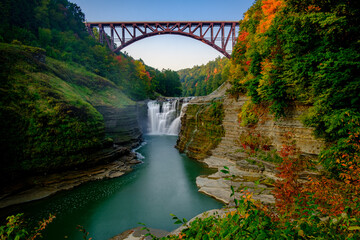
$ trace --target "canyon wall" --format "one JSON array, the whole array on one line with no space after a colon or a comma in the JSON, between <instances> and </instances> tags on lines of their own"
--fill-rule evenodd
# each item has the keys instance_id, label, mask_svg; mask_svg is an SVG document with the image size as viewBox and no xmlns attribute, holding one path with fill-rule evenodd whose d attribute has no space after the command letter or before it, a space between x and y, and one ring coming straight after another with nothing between
<instances>
[{"instance_id":1,"label":"canyon wall","mask_svg":"<svg viewBox=\"0 0 360 240\"><path fill-rule=\"evenodd\" d=\"M296 105L289 107L286 111L286 117L276 120L273 116L269 114L261 121L250 129L249 127L242 127L239 123L238 116L242 107L249 100L246 96L241 96L237 99L229 96L226 92L230 84L224 84L217 91L210 95L193 99L188 105L183 114L182 121L182 126L177 146L179 150L185 152L188 156L202 161L210 167L220 170L211 176L201 176L197 178L197 184L200 189L199 191L212 196L226 203L230 203L230 184L233 184L239 190L236 194L241 195L241 189L245 188L254 194L254 198L266 203L273 203L274 199L271 193L274 181L276 180L277 164L255 154L249 154L249 152L244 150L241 137L245 136L251 131L262 138L267 140L269 145L269 149L281 151L282 144L289 144L289 135L291 135L291 141L295 141L297 149L303 157L315 157L320 151L324 145L323 141L313 137L313 129L303 126L299 118L308 107ZM206 115L202 114L214 100L221 101L223 110L222 127L224 132L219 140L214 141L214 138L205 134L202 126L208 126L207 131L211 131L211 128L218 129ZM224 174L220 171L225 166L229 166L231 174L236 175L236 181L231 182L224 179ZM319 173L313 172L305 172L302 177L305 178L310 175Z\"/></svg>"},{"instance_id":2,"label":"canyon wall","mask_svg":"<svg viewBox=\"0 0 360 240\"><path fill-rule=\"evenodd\" d=\"M133 147L139 144L141 138L142 132L140 121L142 117L138 115L143 112L143 108L147 106L140 103L137 105L129 105L119 108L112 106L96 106L97 111L98 111L103 115L105 126L105 132L106 136L112 139L114 144L116 145Z\"/></svg>"}]
</instances>

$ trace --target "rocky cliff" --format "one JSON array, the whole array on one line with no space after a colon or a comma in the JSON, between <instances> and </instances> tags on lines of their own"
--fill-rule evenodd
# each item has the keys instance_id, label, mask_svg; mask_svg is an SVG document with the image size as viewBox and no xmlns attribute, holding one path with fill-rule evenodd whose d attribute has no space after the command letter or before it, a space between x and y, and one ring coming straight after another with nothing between
<instances>
[{"instance_id":1,"label":"rocky cliff","mask_svg":"<svg viewBox=\"0 0 360 240\"><path fill-rule=\"evenodd\" d=\"M44 50L27 46L0 43L0 49L1 63L2 67L0 72L3 82L0 97L0 115L1 123L0 132L2 136L0 140L0 202L13 194L25 192L34 187L48 186L46 178L51 179L53 174L67 175L69 171L84 171L93 176L101 171L97 170L90 170L101 165L117 162L116 166L111 166L112 173L101 174L102 177L115 176L128 169L135 157L130 149L141 142L141 128L139 124L140 117L139 112L143 111L141 105L128 98L114 82L86 70L83 66L72 63L63 62L43 56ZM79 180L74 177L73 182L82 182L87 180ZM75 184L67 182L62 185L68 186ZM83 174L70 174L77 177ZM58 176L54 182L62 179ZM62 188L53 187L58 190Z\"/></svg>"},{"instance_id":2,"label":"rocky cliff","mask_svg":"<svg viewBox=\"0 0 360 240\"><path fill-rule=\"evenodd\" d=\"M141 105L129 105L121 108L117 108L113 106L97 106L96 109L103 115L105 126L105 130L106 136L112 139L115 145L128 146L132 147L139 144L140 139L142 134L140 126L138 119L138 108L145 107Z\"/></svg>"},{"instance_id":3,"label":"rocky cliff","mask_svg":"<svg viewBox=\"0 0 360 240\"><path fill-rule=\"evenodd\" d=\"M193 102L183 108L182 124L180 136L177 143L177 148L182 152L186 152L189 157L196 159L202 159L210 154L210 150L217 146L224 134L224 129L221 123L223 116L223 99L212 99L212 101L200 104Z\"/></svg>"},{"instance_id":4,"label":"rocky cliff","mask_svg":"<svg viewBox=\"0 0 360 240\"><path fill-rule=\"evenodd\" d=\"M314 138L312 132L311 128L304 127L299 118L302 113L306 110L306 106L299 106L295 105L288 108L286 117L276 120L271 114L267 113L260 122L250 128L239 124L238 116L243 106L249 99L246 97L233 98L226 94L229 84L225 84L216 91L210 95L193 99L188 105L183 114L182 121L182 126L177 146L180 150L185 152L189 156L202 161L212 168L218 169L219 171L209 176L201 176L197 178L197 183L199 191L212 196L226 203L230 203L230 184L236 188L237 195L241 195L243 190L247 189L253 193L253 198L260 200L265 203L274 203L274 199L271 193L274 181L276 180L277 165L275 157L270 154L280 150L283 144L288 144L289 140L289 135L291 135L291 141L296 141L296 146L303 157L311 157L317 155L323 146L323 141ZM214 141L214 138L208 136L204 133L205 129L199 129L199 126L209 126L218 129L220 126L215 127L206 115L202 114L214 100L221 101L223 109L223 117L221 120L221 126L224 131L219 141ZM243 143L245 138L249 136L249 132L266 140L267 147L269 151L263 155L245 151ZM230 167L230 172L236 176L232 182L224 179L224 174L220 171L225 166ZM314 172L303 172L304 178L310 174L318 174Z\"/></svg>"},{"instance_id":5,"label":"rocky cliff","mask_svg":"<svg viewBox=\"0 0 360 240\"><path fill-rule=\"evenodd\" d=\"M31 201L43 198L62 190L67 190L89 181L97 180L107 178L113 178L121 176L127 172L131 171L131 166L140 162L136 159L136 155L130 150L140 143L142 134L140 123L146 107L142 102L135 105L130 105L116 108L112 106L97 106L96 109L103 115L105 126L105 135L114 141L109 141L108 147L102 149L92 154L92 157L83 165L77 165L72 168L66 168L65 171L59 171L52 174L33 176L23 179L19 182L2 188L0 195L0 209L12 205Z\"/></svg>"}]
</instances>

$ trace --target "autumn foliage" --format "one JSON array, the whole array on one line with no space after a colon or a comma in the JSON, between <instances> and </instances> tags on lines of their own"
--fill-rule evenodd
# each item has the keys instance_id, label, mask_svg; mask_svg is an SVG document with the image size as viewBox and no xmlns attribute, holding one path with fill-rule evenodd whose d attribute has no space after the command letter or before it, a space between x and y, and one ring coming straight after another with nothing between
<instances>
[{"instance_id":1,"label":"autumn foliage","mask_svg":"<svg viewBox=\"0 0 360 240\"><path fill-rule=\"evenodd\" d=\"M320 224L319 219L327 217L341 221L334 230L336 234L342 234L350 236L357 230L360 230L359 224L360 214L360 168L359 153L360 141L359 134L350 133L348 144L358 150L349 154L343 152L338 154L338 161L344 168L337 179L330 176L310 177L306 180L298 178L312 164L297 155L295 145L284 145L281 151L281 156L284 158L282 164L278 167L280 180L277 181L274 193L276 200L276 205L281 221L287 222L293 220L302 221L307 218L308 223L315 224ZM331 223L336 220L330 220Z\"/></svg>"},{"instance_id":2,"label":"autumn foliage","mask_svg":"<svg viewBox=\"0 0 360 240\"><path fill-rule=\"evenodd\" d=\"M264 17L260 22L258 31L261 33L263 33L267 31L270 26L272 22L275 17L275 15L284 5L284 1L278 0L263 0L262 3L261 9L262 9L264 16Z\"/></svg>"},{"instance_id":3,"label":"autumn foliage","mask_svg":"<svg viewBox=\"0 0 360 240\"><path fill-rule=\"evenodd\" d=\"M353 239L360 230L359 216L360 202L360 144L359 140L360 130L360 79L358 74L360 67L359 37L360 33L359 21L360 9L354 1L340 0L319 1L309 0L300 1L294 0L259 0L244 14L244 19L240 21L240 32L232 55L231 70L232 87L229 91L235 98L245 93L255 106L267 106L270 114L274 115L276 119L286 116L286 109L293 103L310 106L301 119L305 125L313 127L315 135L325 141L326 146L319 155L318 159L310 161L298 152L295 145L289 140L278 153L283 159L278 168L279 174L274 193L276 200L276 214L278 218L274 218L282 229L291 228L292 224L305 227L299 231L297 237L304 238L311 236L321 239L335 238L344 239ZM256 108L248 103L239 111L239 122L242 127L248 127L252 132L260 118L251 110ZM256 134L247 134L241 141L244 149L250 149L252 154L259 141ZM322 176L307 174L307 170L321 170Z\"/></svg>"}]
</instances>

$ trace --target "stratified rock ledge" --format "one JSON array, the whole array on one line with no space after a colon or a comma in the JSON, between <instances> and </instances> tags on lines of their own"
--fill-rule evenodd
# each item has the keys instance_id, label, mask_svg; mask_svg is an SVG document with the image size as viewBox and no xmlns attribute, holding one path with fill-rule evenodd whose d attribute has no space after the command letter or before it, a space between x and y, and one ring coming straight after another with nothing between
<instances>
[{"instance_id":1,"label":"stratified rock ledge","mask_svg":"<svg viewBox=\"0 0 360 240\"><path fill-rule=\"evenodd\" d=\"M208 96L200 97L196 97L189 102L187 106L196 105L198 110L204 108L209 104L217 99L222 98L222 102L224 111L224 115L222 123L225 133L218 145L212 150L205 152L194 151L189 145L201 146L207 141L196 137L199 133L197 126L200 124L204 125L208 124L206 118L201 118L190 111L186 111L181 119L182 125L177 147L188 155L204 163L210 168L215 168L217 172L208 176L201 176L197 177L196 182L200 192L210 196L226 204L233 205L233 201L234 197L230 197L231 193L231 186L233 186L235 191L235 197L238 198L248 192L252 193L252 198L266 204L275 204L275 199L272 193L274 187L273 183L278 179L276 176L278 172L277 165L271 162L264 161L255 156L251 156L245 152L243 148L239 143L241 141L240 136L247 133L248 129L239 125L238 119L238 115L241 111L242 106L249 100L246 96L241 96L237 99L230 96L226 92L231 84L225 83L216 91ZM260 135L268 138L272 149L281 150L282 145L287 143L286 137L288 132L293 133L293 137L300 152L305 156L314 156L318 154L323 147L323 141L314 138L312 128L303 126L299 118L306 110L308 106L294 105L287 109L287 117L277 120L270 114L264 118L265 120L261 122L255 127L255 131ZM301 174L300 178L306 180L308 176L320 175L320 172L310 172L308 171ZM222 173L225 166L228 167L231 175L235 176L231 181L225 179L230 176ZM189 124L190 120L197 124Z\"/></svg>"},{"instance_id":2,"label":"stratified rock ledge","mask_svg":"<svg viewBox=\"0 0 360 240\"><path fill-rule=\"evenodd\" d=\"M73 170L60 173L52 174L45 176L32 177L31 179L27 179L25 185L14 186L1 196L0 197L0 208L4 208L9 206L41 199L49 196L61 191L71 189L86 182L110 178L114 178L119 177L132 170L132 166L142 162L136 159L136 155L130 151L124 151L128 153L120 157L115 161L86 169L78 170Z\"/></svg>"}]
</instances>

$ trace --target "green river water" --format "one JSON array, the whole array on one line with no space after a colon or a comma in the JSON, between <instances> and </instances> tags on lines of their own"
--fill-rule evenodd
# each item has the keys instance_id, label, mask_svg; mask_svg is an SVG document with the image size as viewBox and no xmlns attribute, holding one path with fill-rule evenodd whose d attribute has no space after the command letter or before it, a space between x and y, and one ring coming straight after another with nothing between
<instances>
[{"instance_id":1,"label":"green river water","mask_svg":"<svg viewBox=\"0 0 360 240\"><path fill-rule=\"evenodd\" d=\"M47 228L44 233L44 239L54 240L61 239L83 239L81 234L76 228L77 224L84 226L93 240L103 240L108 239L128 229L140 226L139 222L145 223L149 227L170 231L177 228L169 214L173 213L179 217L189 219L204 211L216 208L221 208L222 204L211 198L198 192L195 181L197 176L210 173L209 169L204 168L201 164L179 153L174 147L177 136L150 136L145 136L146 144L137 151L144 156L143 163L135 167L134 171L120 178L90 182L72 190L61 192L51 197L38 201L15 207L12 212L24 212L27 219L31 221L37 221L42 218L47 217L49 213L56 214L56 219Z\"/></svg>"}]
</instances>

